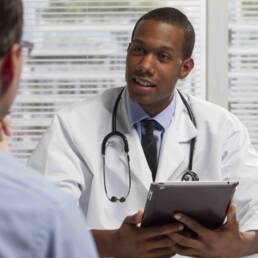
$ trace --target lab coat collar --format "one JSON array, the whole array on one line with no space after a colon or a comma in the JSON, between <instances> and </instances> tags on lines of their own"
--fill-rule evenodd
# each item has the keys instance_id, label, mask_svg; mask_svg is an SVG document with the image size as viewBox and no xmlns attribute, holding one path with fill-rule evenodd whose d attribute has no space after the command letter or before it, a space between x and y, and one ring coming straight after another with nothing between
<instances>
[{"instance_id":1,"label":"lab coat collar","mask_svg":"<svg viewBox=\"0 0 258 258\"><path fill-rule=\"evenodd\" d=\"M176 108L175 117L175 125L176 131L178 134L178 141L179 143L186 142L197 136L197 129L191 120L186 107L185 106L177 90L175 95L178 103ZM191 100L191 96L184 94L184 96L186 99L195 117L196 117L196 115L192 107Z\"/></svg>"},{"instance_id":2,"label":"lab coat collar","mask_svg":"<svg viewBox=\"0 0 258 258\"><path fill-rule=\"evenodd\" d=\"M177 106L176 106L174 122L169 127L164 134L161 149L160 157L156 179L156 182L165 182L173 174L177 172L179 167L188 163L188 159L189 153L185 154L182 149L182 145L190 142L191 139L197 135L197 131L189 117L188 113L177 91L175 93ZM126 106L126 99L125 94L129 94L124 90L120 108L121 112L118 112L118 121L122 121L118 125L118 129L122 131L127 138L129 146L130 163L133 181L138 179L144 187L148 190L150 185L152 182L152 175L145 157L137 131L132 127L130 125L128 121L128 114Z\"/></svg>"},{"instance_id":3,"label":"lab coat collar","mask_svg":"<svg viewBox=\"0 0 258 258\"><path fill-rule=\"evenodd\" d=\"M181 99L178 92L175 92L177 107L176 105L175 117L174 121L171 125L166 131L163 136L161 151L160 156L158 168L156 180L158 182L166 182L173 174L173 178L178 178L177 175L182 173L188 165L189 159L189 150L187 147L187 154L183 148L186 144L189 146L191 139L197 136L197 130L194 125L190 118L186 108ZM185 96L189 103L191 107L191 104L186 96Z\"/></svg>"}]
</instances>

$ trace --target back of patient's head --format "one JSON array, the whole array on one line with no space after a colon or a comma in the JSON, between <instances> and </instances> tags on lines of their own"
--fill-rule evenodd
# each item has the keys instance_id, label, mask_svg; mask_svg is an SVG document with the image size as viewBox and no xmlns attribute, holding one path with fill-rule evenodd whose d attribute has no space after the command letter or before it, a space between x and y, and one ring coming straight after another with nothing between
<instances>
[{"instance_id":1,"label":"back of patient's head","mask_svg":"<svg viewBox=\"0 0 258 258\"><path fill-rule=\"evenodd\" d=\"M136 29L140 22L144 20L152 20L160 22L162 22L174 25L179 27L183 29L184 33L183 54L184 59L190 58L192 54L194 46L195 40L195 32L193 27L187 16L177 9L176 8L168 7L161 7L163 8L158 8L150 11L139 18L135 25L133 30L131 39L133 40Z\"/></svg>"},{"instance_id":2,"label":"back of patient's head","mask_svg":"<svg viewBox=\"0 0 258 258\"><path fill-rule=\"evenodd\" d=\"M1 58L7 54L11 47L14 43L19 43L21 40L22 35L23 19L23 12L21 0L0 0L0 58Z\"/></svg>"},{"instance_id":3,"label":"back of patient's head","mask_svg":"<svg viewBox=\"0 0 258 258\"><path fill-rule=\"evenodd\" d=\"M21 68L21 61L20 54L21 50L20 43L22 35L23 21L23 11L22 4L21 0L0 0L0 120L9 112L11 104L13 103L16 94L20 76Z\"/></svg>"}]
</instances>

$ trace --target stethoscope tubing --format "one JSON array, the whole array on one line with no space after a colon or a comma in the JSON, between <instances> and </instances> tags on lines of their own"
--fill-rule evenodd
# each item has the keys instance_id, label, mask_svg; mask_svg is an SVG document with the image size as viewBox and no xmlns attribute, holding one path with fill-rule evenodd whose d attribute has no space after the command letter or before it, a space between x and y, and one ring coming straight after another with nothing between
<instances>
[{"instance_id":1,"label":"stethoscope tubing","mask_svg":"<svg viewBox=\"0 0 258 258\"><path fill-rule=\"evenodd\" d=\"M130 193L131 187L131 173L130 164L129 145L126 136L122 133L117 130L116 124L118 107L124 91L125 87L119 92L119 93L116 99L113 110L112 115L112 131L104 137L101 146L101 151L103 163L103 171L104 187L105 193L108 199L112 202L125 202ZM106 163L105 159L106 149L106 145L109 139L115 136L121 138L124 146L124 151L127 157L128 173L128 190L125 196L119 197L113 196L109 196L106 183L106 169L105 171ZM182 177L181 181L198 181L199 179L196 173L192 171L193 161L194 150L196 142L196 137L192 138L190 143L189 158L188 168ZM196 129L197 127L196 120L190 105L181 92L177 90L179 94L181 99L187 110L189 116Z\"/></svg>"},{"instance_id":2,"label":"stethoscope tubing","mask_svg":"<svg viewBox=\"0 0 258 258\"><path fill-rule=\"evenodd\" d=\"M197 127L196 120L194 115L192 109L187 101L183 95L179 90L177 90L187 110L190 118L193 123L195 127L196 129ZM191 139L190 145L189 158L188 171L192 171L193 161L194 150L196 142L196 137L195 137Z\"/></svg>"}]
</instances>

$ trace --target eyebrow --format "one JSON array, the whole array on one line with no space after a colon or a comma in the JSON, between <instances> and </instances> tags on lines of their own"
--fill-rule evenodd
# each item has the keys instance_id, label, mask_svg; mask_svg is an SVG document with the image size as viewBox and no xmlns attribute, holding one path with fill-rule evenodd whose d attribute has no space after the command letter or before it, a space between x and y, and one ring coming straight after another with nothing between
<instances>
[{"instance_id":1,"label":"eyebrow","mask_svg":"<svg viewBox=\"0 0 258 258\"><path fill-rule=\"evenodd\" d=\"M173 48L169 46L162 46L158 48L161 50L163 50L171 52L175 52L174 48ZM143 40L138 39L134 39L133 38L132 43L137 43L141 44L146 45L145 42L141 41Z\"/></svg>"}]
</instances>

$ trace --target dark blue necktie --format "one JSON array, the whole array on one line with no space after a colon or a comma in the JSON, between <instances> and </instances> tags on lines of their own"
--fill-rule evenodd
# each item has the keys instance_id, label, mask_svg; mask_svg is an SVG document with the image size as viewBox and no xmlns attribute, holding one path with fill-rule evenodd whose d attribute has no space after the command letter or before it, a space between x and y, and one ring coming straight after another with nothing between
<instances>
[{"instance_id":1,"label":"dark blue necktie","mask_svg":"<svg viewBox=\"0 0 258 258\"><path fill-rule=\"evenodd\" d=\"M157 168L157 145L154 136L154 130L157 124L158 123L154 120L148 120L146 119L142 121L142 123L145 129L145 134L142 135L142 145L145 155L147 161L152 174L153 181L155 181L156 174Z\"/></svg>"}]
</instances>

